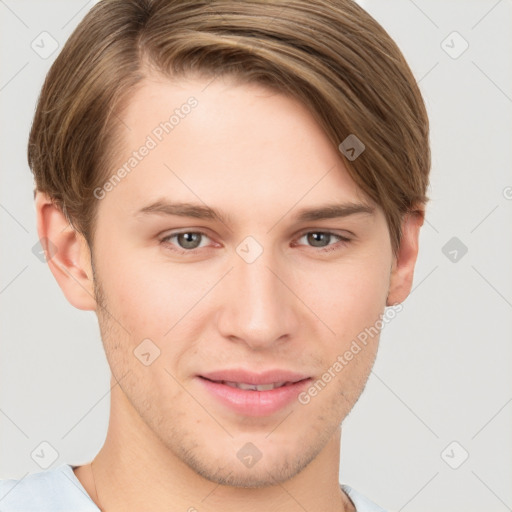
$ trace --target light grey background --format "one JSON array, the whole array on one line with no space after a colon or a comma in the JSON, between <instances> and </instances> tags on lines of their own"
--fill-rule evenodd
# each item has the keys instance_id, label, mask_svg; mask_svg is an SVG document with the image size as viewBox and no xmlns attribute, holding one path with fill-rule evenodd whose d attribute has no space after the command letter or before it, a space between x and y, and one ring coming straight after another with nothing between
<instances>
[{"instance_id":1,"label":"light grey background","mask_svg":"<svg viewBox=\"0 0 512 512\"><path fill-rule=\"evenodd\" d=\"M414 287L402 310L383 331L377 361L365 391L343 426L340 481L353 486L386 509L399 511L500 512L512 509L512 221L512 2L508 0L369 0L361 2L399 44L418 80L430 113L433 162L427 220L422 231ZM62 463L79 464L90 461L104 442L109 414L109 374L94 313L74 309L67 301L46 265L31 252L38 240L32 195L33 181L26 160L26 144L36 100L45 75L58 51L43 59L30 46L46 30L61 46L94 1L26 1L0 0L0 107L1 113L0 266L0 478L15 477L42 470L30 455L46 441L59 453L51 468ZM457 246L442 249L455 236ZM470 46L460 56L465 40ZM461 244L468 248L462 257Z\"/></svg>"}]
</instances>

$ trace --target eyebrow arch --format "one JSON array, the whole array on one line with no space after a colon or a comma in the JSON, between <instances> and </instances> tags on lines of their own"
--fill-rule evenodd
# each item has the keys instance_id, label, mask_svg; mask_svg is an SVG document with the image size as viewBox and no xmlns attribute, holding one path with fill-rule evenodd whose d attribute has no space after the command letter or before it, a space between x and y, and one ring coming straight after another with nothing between
<instances>
[{"instance_id":1,"label":"eyebrow arch","mask_svg":"<svg viewBox=\"0 0 512 512\"><path fill-rule=\"evenodd\" d=\"M312 221L325 219L340 218L362 213L371 215L375 215L375 207L362 203L350 203L336 203L324 205L319 207L305 208L299 211L296 217L299 222Z\"/></svg>"},{"instance_id":2,"label":"eyebrow arch","mask_svg":"<svg viewBox=\"0 0 512 512\"><path fill-rule=\"evenodd\" d=\"M138 217L152 214L165 215L172 215L186 217L191 217L201 219L206 219L217 220L225 224L229 221L229 216L219 211L204 205L180 202L171 202L164 199L158 199L158 200L142 208L135 213L135 216Z\"/></svg>"},{"instance_id":3,"label":"eyebrow arch","mask_svg":"<svg viewBox=\"0 0 512 512\"><path fill-rule=\"evenodd\" d=\"M172 215L202 219L206 219L217 220L224 224L228 224L230 220L230 216L219 210L204 205L180 202L170 202L164 199L158 199L158 200L142 208L135 213L136 217L154 214L161 215ZM367 204L349 202L347 203L332 203L316 207L304 208L298 211L294 218L299 222L314 221L325 219L340 218L362 213L371 215L375 215L375 208Z\"/></svg>"}]
</instances>

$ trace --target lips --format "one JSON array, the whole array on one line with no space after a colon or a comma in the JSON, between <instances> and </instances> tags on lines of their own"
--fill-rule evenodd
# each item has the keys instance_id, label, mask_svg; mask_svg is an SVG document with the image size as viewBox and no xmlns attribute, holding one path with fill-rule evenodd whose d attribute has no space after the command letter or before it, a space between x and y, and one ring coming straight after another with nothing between
<instances>
[{"instance_id":1,"label":"lips","mask_svg":"<svg viewBox=\"0 0 512 512\"><path fill-rule=\"evenodd\" d=\"M202 374L196 377L203 388L221 404L231 411L244 416L263 416L272 414L291 404L309 383L312 380L310 376L291 371L279 369L256 373L240 369L231 369Z\"/></svg>"}]
</instances>

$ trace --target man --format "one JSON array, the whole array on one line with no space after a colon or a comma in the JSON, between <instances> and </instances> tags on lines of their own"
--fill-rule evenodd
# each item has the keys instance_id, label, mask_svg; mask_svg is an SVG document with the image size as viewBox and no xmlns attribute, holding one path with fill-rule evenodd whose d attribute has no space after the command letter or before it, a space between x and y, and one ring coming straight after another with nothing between
<instances>
[{"instance_id":1,"label":"man","mask_svg":"<svg viewBox=\"0 0 512 512\"><path fill-rule=\"evenodd\" d=\"M85 16L52 66L41 93L29 141L29 162L35 177L38 233L46 248L49 267L71 305L96 312L112 378L110 422L105 443L89 465L65 465L0 485L0 510L168 511L383 511L361 493L338 481L342 424L363 391L377 353L379 336L361 337L362 331L379 329L384 308L402 303L411 290L430 167L427 113L412 74L395 43L367 13L350 0L256 1L102 0Z\"/></svg>"}]
</instances>

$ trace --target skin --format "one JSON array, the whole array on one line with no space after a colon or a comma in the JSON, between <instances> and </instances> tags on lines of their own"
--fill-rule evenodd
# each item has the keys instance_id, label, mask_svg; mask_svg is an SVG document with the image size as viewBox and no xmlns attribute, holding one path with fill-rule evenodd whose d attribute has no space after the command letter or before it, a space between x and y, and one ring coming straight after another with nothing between
<instances>
[{"instance_id":1,"label":"skin","mask_svg":"<svg viewBox=\"0 0 512 512\"><path fill-rule=\"evenodd\" d=\"M198 373L236 367L258 371L283 368L311 375L315 381L346 351L357 334L376 323L386 306L402 302L410 292L423 216L405 216L398 258L393 258L388 228L382 210L375 204L375 213L297 223L297 210L335 202L371 202L349 177L338 152L305 107L293 99L253 84L243 85L219 76L212 82L195 78L172 81L152 74L135 93L121 117L126 126L118 166L122 165L161 121L193 95L199 103L99 204L93 258L83 237L77 233L45 194L37 193L36 204L39 236L51 239L58 251L47 263L69 302L77 308L97 312L105 352L112 372L111 415L105 443L91 464L76 467L75 473L99 508L110 511L210 511L354 511L354 506L339 486L341 424L363 391L376 356L379 336L375 336L306 406L297 401L270 416L241 417L215 401L194 377ZM135 216L138 209L161 197L178 201L189 201L220 209L230 216L230 222L164 215ZM146 367L133 354L134 349L147 337L162 351L152 364ZM264 248L262 254L250 265L235 250L249 234ZM186 239L161 239L182 230L207 232L192 255L178 253L187 250ZM263 457L248 469L237 457L238 450L249 441L258 447ZM344 244L334 235L316 241L302 232L336 233L352 240Z\"/></svg>"}]
</instances>

